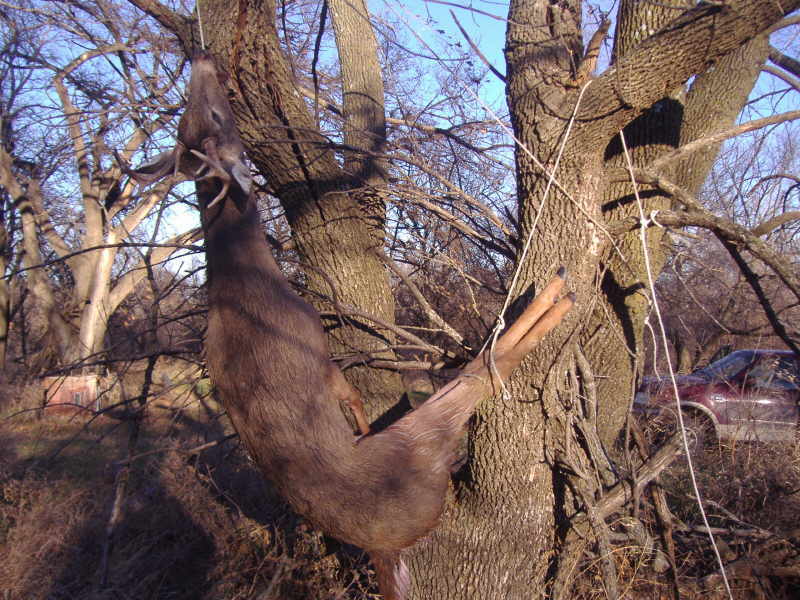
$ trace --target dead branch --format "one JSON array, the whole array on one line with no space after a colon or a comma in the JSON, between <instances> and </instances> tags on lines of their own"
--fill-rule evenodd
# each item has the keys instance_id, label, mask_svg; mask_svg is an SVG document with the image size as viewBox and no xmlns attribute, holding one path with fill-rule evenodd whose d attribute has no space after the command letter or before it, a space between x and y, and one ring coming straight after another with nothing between
<instances>
[{"instance_id":1,"label":"dead branch","mask_svg":"<svg viewBox=\"0 0 800 600\"><path fill-rule=\"evenodd\" d=\"M778 66L779 66L790 73L795 77L800 78L800 62L792 57L786 55L774 47L770 47L769 60Z\"/></svg>"},{"instance_id":2,"label":"dead branch","mask_svg":"<svg viewBox=\"0 0 800 600\"><path fill-rule=\"evenodd\" d=\"M602 44L606 38L611 22L608 18L604 18L602 22L587 44L585 52L577 71L576 78L576 83L580 85L589 80L596 68L599 55Z\"/></svg>"},{"instance_id":3,"label":"dead branch","mask_svg":"<svg viewBox=\"0 0 800 600\"><path fill-rule=\"evenodd\" d=\"M636 474L635 485L641 488L649 484L667 467L678 457L682 450L682 440L680 432L676 432L646 461L642 465ZM603 495L597 503L596 508L600 517L605 519L625 505L632 497L632 491L628 482L620 482Z\"/></svg>"},{"instance_id":4,"label":"dead branch","mask_svg":"<svg viewBox=\"0 0 800 600\"><path fill-rule=\"evenodd\" d=\"M392 272L399 277L411 292L429 320L438 326L445 333L465 349L468 353L471 349L464 345L464 338L437 313L430 305L415 283L401 270L397 264L383 253L376 250L377 255Z\"/></svg>"},{"instance_id":5,"label":"dead branch","mask_svg":"<svg viewBox=\"0 0 800 600\"><path fill-rule=\"evenodd\" d=\"M400 190L404 198L430 211L435 214L453 227L478 243L482 244L491 249L501 253L508 258L513 259L513 253L510 248L480 233L469 225L460 220L450 212L428 200L429 194L422 193L408 186L396 186L396 190Z\"/></svg>"},{"instance_id":6,"label":"dead branch","mask_svg":"<svg viewBox=\"0 0 800 600\"><path fill-rule=\"evenodd\" d=\"M789 542L771 539L767 539L750 550L746 556L728 563L725 568L728 576L741 579L752 579L760 577L800 578L800 553L797 548ZM703 578L701 584L707 589L717 586L721 581L721 573L715 572Z\"/></svg>"},{"instance_id":7,"label":"dead branch","mask_svg":"<svg viewBox=\"0 0 800 600\"><path fill-rule=\"evenodd\" d=\"M188 448L177 446L155 449L130 456L122 461L118 461L113 464L119 466L130 463L144 457L167 452L177 452L185 454L197 454L203 451L217 446L237 437L238 433L233 433L216 440Z\"/></svg>"},{"instance_id":8,"label":"dead branch","mask_svg":"<svg viewBox=\"0 0 800 600\"><path fill-rule=\"evenodd\" d=\"M484 64L498 79L504 83L506 82L505 76L501 73L492 65L467 33L457 18L454 12L450 10L450 14L455 23L472 50Z\"/></svg>"},{"instance_id":9,"label":"dead branch","mask_svg":"<svg viewBox=\"0 0 800 600\"><path fill-rule=\"evenodd\" d=\"M675 600L680 600L680 591L676 555L676 547L674 537L674 523L671 511L669 509L664 489L660 483L659 477L655 477L649 486L657 518L660 525L660 533L663 545L665 549L670 568L672 588ZM641 460L646 461L649 454L650 449L640 425L629 411L628 422L632 436Z\"/></svg>"},{"instance_id":10,"label":"dead branch","mask_svg":"<svg viewBox=\"0 0 800 600\"><path fill-rule=\"evenodd\" d=\"M101 244L72 252L65 256L36 264L20 268L6 277L11 277L23 272L37 269L41 269L66 260L74 256L107 248L123 248L127 247L134 248L147 247L151 248L184 249L191 250L195 252L202 252L202 247L184 243L168 243L123 242L112 244ZM175 237L189 236L192 240L200 239L193 237L201 230L196 229Z\"/></svg>"},{"instance_id":11,"label":"dead branch","mask_svg":"<svg viewBox=\"0 0 800 600\"><path fill-rule=\"evenodd\" d=\"M797 275L794 268L784 256L777 252L765 241L744 227L716 215L702 206L700 202L691 194L665 177L649 169L633 169L633 175L639 183L645 183L656 186L673 197L684 206L691 217L694 225L705 228L734 244L743 246L753 255L770 268L796 297L800 300L800 279Z\"/></svg>"},{"instance_id":12,"label":"dead branch","mask_svg":"<svg viewBox=\"0 0 800 600\"><path fill-rule=\"evenodd\" d=\"M752 269L739 251L735 244L717 234L719 240L737 265L742 274L756 296L762 308L774 331L781 339L796 355L800 356L800 348L796 342L789 334L773 308L772 303L761 285L759 277Z\"/></svg>"}]
</instances>

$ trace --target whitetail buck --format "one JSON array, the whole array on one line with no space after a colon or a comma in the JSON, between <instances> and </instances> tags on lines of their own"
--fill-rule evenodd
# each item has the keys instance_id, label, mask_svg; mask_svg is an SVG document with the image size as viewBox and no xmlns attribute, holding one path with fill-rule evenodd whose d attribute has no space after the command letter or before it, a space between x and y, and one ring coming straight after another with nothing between
<instances>
[{"instance_id":1,"label":"whitetail buck","mask_svg":"<svg viewBox=\"0 0 800 600\"><path fill-rule=\"evenodd\" d=\"M556 325L574 302L571 296L558 300L563 283L562 270L495 344L492 369L486 351L469 363L458 376L418 408L379 433L369 434L358 395L331 360L319 314L293 291L274 260L258 218L231 110L212 59L202 54L194 58L187 105L179 126L177 148L133 175L150 181L175 169L189 169L188 174L204 174L196 182L205 236L209 305L206 350L209 371L234 426L260 470L298 512L328 534L368 550L376 569L380 588L386 600L403 600L411 580L400 553L434 528L442 512L450 474L459 442L478 401L496 391L500 380L505 379L547 331ZM363 436L356 437L341 408L343 402L354 408Z\"/></svg>"}]
</instances>

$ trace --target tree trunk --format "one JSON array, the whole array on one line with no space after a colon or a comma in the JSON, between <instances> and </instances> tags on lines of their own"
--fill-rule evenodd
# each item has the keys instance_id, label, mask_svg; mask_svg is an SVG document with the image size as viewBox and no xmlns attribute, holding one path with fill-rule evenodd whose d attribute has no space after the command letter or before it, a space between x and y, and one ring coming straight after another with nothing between
<instances>
[{"instance_id":1,"label":"tree trunk","mask_svg":"<svg viewBox=\"0 0 800 600\"><path fill-rule=\"evenodd\" d=\"M45 318L47 329L45 337L45 346L36 362L36 369L46 368L68 353L74 342L74 332L68 320L64 318L44 270L40 268L33 268L28 273L28 286L36 300ZM41 193L37 180L30 180L24 190L15 177L12 168L12 157L0 146L0 183L12 198L15 208L19 213L22 232L22 248L23 256L22 265L27 268L40 266L43 261L40 250L34 206L35 198Z\"/></svg>"},{"instance_id":2,"label":"tree trunk","mask_svg":"<svg viewBox=\"0 0 800 600\"><path fill-rule=\"evenodd\" d=\"M11 295L11 287L8 279L6 278L8 266L8 258L11 254L10 249L10 242L6 225L6 217L7 213L5 207L6 202L4 198L0 198L3 206L0 210L0 272L3 276L0 280L0 373L5 373L9 329L10 325Z\"/></svg>"},{"instance_id":3,"label":"tree trunk","mask_svg":"<svg viewBox=\"0 0 800 600\"><path fill-rule=\"evenodd\" d=\"M110 311L108 302L110 291L111 270L117 253L117 248L109 247L96 252L99 256L95 262L95 271L90 279L92 286L90 294L85 302L80 324L78 361L88 359L102 349ZM119 240L114 232L109 232L105 239L105 243L109 245L117 244Z\"/></svg>"},{"instance_id":4,"label":"tree trunk","mask_svg":"<svg viewBox=\"0 0 800 600\"><path fill-rule=\"evenodd\" d=\"M577 306L564 322L534 351L508 386L512 399L493 399L480 409L470 436L470 461L466 477L456 483L455 498L429 544L419 546L412 558L416 598L527 598L544 596L557 566L577 559L563 549L554 551L565 533L577 499L574 492L583 482L573 474L588 463L576 423L593 412L585 399L592 394L572 364L575 338L588 345L593 338L592 316L580 313L608 299L595 297L597 287L608 293L600 266L605 267L611 253L604 229L609 210L603 174L607 147L618 130L637 121L658 98L658 90L676 89L693 73L706 69L692 54L709 47L697 36L694 50L687 30L680 46L669 40L677 29L650 37L654 30L647 28L647 48L635 47L626 62L590 83L578 112L579 119L568 138L555 185L545 199L548 176L537 162L552 169L572 111L580 95L574 80L581 56L580 4L519 1L511 1L506 49L509 106L515 133L524 147L517 150L517 178L523 241L533 231L530 254L520 255L521 283L512 291L518 295L527 283L541 283L560 263L569 266L569 284L577 295ZM621 357L623 370L595 370L616 379L612 386L624 392L604 390L597 400L604 403L604 436L607 443L615 437L621 420L630 398L634 362L626 347L635 341L646 313L624 303L610 304L620 315L616 332L630 330L593 357L596 361L613 348ZM733 48L726 43L738 38L737 47L755 34L743 16L740 29L716 48L716 61ZM679 131L667 130L667 139L654 146L666 148L677 145ZM660 126L680 125L676 115L665 115ZM654 126L641 126L652 137L635 143L653 142ZM614 331L597 334L605 343ZM643 59L646 52L651 57L648 66ZM781 18L777 9L771 19Z\"/></svg>"}]
</instances>

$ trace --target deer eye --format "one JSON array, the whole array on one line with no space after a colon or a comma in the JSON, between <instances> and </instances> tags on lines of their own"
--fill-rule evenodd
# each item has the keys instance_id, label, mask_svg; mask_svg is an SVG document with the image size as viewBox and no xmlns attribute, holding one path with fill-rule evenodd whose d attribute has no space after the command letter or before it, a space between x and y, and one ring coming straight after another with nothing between
<instances>
[{"instance_id":1,"label":"deer eye","mask_svg":"<svg viewBox=\"0 0 800 600\"><path fill-rule=\"evenodd\" d=\"M210 110L212 118L218 126L222 127L222 116L216 111L212 108Z\"/></svg>"}]
</instances>

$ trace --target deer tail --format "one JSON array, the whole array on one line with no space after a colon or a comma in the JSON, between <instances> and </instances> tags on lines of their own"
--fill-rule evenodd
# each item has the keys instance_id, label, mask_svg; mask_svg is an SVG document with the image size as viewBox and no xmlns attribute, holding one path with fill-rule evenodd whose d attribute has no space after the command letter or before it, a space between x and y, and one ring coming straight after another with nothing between
<instances>
[{"instance_id":1,"label":"deer tail","mask_svg":"<svg viewBox=\"0 0 800 600\"><path fill-rule=\"evenodd\" d=\"M405 600L410 586L410 573L401 556L399 551L372 551L370 556L376 571L379 588L384 600Z\"/></svg>"}]
</instances>

